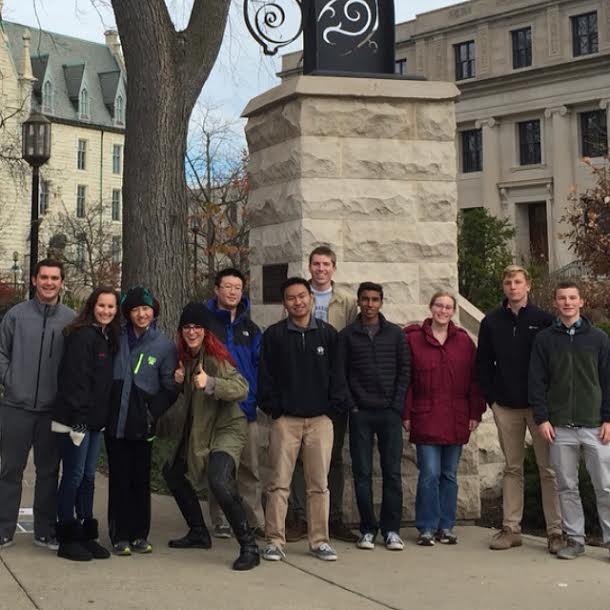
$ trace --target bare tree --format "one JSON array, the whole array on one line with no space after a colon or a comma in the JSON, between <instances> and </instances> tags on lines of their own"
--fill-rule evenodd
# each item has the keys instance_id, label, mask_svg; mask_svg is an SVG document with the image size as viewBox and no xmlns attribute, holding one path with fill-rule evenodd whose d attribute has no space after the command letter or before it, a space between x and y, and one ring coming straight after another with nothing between
<instances>
[{"instance_id":1,"label":"bare tree","mask_svg":"<svg viewBox=\"0 0 610 610\"><path fill-rule=\"evenodd\" d=\"M187 249L188 205L184 163L189 119L194 106L215 62L225 30L230 0L193 0L189 21L184 31L175 30L165 0L111 0L121 40L127 72L127 107L126 120L123 233L123 285L147 284L163 303L165 328L173 328L187 294Z\"/></svg>"}]
</instances>

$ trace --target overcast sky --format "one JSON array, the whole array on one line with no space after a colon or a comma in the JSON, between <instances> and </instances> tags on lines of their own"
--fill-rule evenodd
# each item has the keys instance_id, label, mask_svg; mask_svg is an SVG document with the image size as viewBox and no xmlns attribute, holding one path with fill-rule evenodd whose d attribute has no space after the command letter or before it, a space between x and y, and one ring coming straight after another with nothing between
<instances>
[{"instance_id":1,"label":"overcast sky","mask_svg":"<svg viewBox=\"0 0 610 610\"><path fill-rule=\"evenodd\" d=\"M226 116L238 116L250 98L278 83L275 74L279 66L279 60L265 57L243 25L242 0L234 0L225 37L218 61L203 91L203 96L215 106L221 106ZM38 22L43 29L100 42L104 41L104 30L115 27L112 12L106 0L4 0L3 19L37 27ZM395 0L397 22L409 20L419 13L458 3L454 0ZM166 0L179 27L185 25L193 0ZM302 47L300 42L293 45L292 50Z\"/></svg>"}]
</instances>

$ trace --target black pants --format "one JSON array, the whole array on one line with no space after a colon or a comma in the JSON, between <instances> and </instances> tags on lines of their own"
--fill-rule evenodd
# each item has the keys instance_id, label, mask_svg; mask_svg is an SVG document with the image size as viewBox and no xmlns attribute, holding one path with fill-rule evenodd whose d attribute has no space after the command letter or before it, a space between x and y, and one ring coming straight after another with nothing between
<instances>
[{"instance_id":1,"label":"black pants","mask_svg":"<svg viewBox=\"0 0 610 610\"><path fill-rule=\"evenodd\" d=\"M241 545L254 543L254 537L250 530L242 501L237 490L235 461L227 452L216 451L209 454L207 468L209 489L215 497L238 541ZM187 469L187 464L184 456L179 453L172 463L166 463L163 469L163 475L168 487L172 493L184 518L190 528L206 527L198 498L190 482L186 477Z\"/></svg>"},{"instance_id":2,"label":"black pants","mask_svg":"<svg viewBox=\"0 0 610 610\"><path fill-rule=\"evenodd\" d=\"M328 477L328 484L330 499L330 522L343 521L344 472L343 451L348 419L348 413L342 413L331 417L333 424L333 443L330 466ZM289 501L289 511L294 519L306 521L305 510L306 497L304 475L302 462L299 456L294 470Z\"/></svg>"},{"instance_id":3,"label":"black pants","mask_svg":"<svg viewBox=\"0 0 610 610\"><path fill-rule=\"evenodd\" d=\"M152 442L144 440L133 440L117 439L106 435L105 440L109 469L109 489L108 512L109 535L112 542L125 541L132 542L137 539L147 539L150 530L151 510L150 483L150 474L152 447Z\"/></svg>"},{"instance_id":4,"label":"black pants","mask_svg":"<svg viewBox=\"0 0 610 610\"><path fill-rule=\"evenodd\" d=\"M402 425L400 413L393 409L388 408L376 410L362 410L350 414L350 449L357 504L361 519L360 529L362 533L376 534L379 528L384 536L390 531L399 532L402 510L402 483L401 479L402 439ZM374 511L372 484L372 473L374 436L376 435L382 473L382 500L379 524Z\"/></svg>"}]
</instances>

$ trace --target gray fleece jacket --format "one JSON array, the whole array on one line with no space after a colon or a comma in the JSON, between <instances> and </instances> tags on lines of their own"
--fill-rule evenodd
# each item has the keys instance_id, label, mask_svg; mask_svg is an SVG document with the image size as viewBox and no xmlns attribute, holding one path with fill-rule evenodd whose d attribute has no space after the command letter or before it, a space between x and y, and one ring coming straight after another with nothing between
<instances>
[{"instance_id":1,"label":"gray fleece jacket","mask_svg":"<svg viewBox=\"0 0 610 610\"><path fill-rule=\"evenodd\" d=\"M75 312L62 304L46 305L36 298L15 305L7 312L0 325L0 382L4 387L4 396L0 405L34 411L50 411L57 391L57 374L63 350L63 328L75 318Z\"/></svg>"}]
</instances>

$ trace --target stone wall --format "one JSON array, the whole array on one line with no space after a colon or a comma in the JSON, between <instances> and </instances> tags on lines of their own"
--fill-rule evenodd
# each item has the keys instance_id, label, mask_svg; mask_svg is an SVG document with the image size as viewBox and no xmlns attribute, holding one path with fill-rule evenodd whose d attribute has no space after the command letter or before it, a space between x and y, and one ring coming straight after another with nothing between
<instances>
[{"instance_id":1,"label":"stone wall","mask_svg":"<svg viewBox=\"0 0 610 610\"><path fill-rule=\"evenodd\" d=\"M249 147L249 195L251 296L254 320L264 326L277 321L282 307L262 303L263 264L288 263L288 275L307 275L308 253L317 245L328 244L336 251L338 259L337 281L354 289L364 279L382 282L385 293L384 312L390 320L402 324L426 317L430 295L441 288L457 292L457 204L454 100L458 92L452 83L394 80L299 76L252 100L243 114L248 118L246 131ZM478 454L475 442L465 449L460 468L459 518L473 519L479 516ZM412 447L406 442L403 456L404 520L413 519L416 472ZM358 521L353 491L349 454L345 449L345 494L346 520ZM380 470L376 463L374 475L377 502L380 498Z\"/></svg>"}]
</instances>

